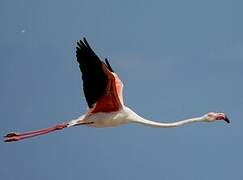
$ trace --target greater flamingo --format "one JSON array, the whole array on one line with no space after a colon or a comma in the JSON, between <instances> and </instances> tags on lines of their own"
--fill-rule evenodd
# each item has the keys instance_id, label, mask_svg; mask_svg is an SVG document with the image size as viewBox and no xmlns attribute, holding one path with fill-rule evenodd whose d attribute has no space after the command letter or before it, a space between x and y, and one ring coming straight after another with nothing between
<instances>
[{"instance_id":1,"label":"greater flamingo","mask_svg":"<svg viewBox=\"0 0 243 180\"><path fill-rule=\"evenodd\" d=\"M16 132L9 133L4 137L6 142L16 141L32 137L48 133L54 131L63 129L69 127L81 125L86 125L92 127L113 127L124 124L129 123L137 123L153 127L168 128L172 127L176 127L196 122L212 122L220 120L224 120L228 123L230 122L226 115L222 113L211 112L199 117L192 118L170 123L162 123L146 119L138 115L133 111L129 108L124 105L122 92L123 90L123 84L116 73L112 69L107 59L105 59L105 62L101 61L91 48L85 38L77 43L76 54L80 69L82 73L83 85L83 89L86 100L89 108L87 112L83 115L76 119L53 126L48 128L32 131L21 133L14 133Z\"/></svg>"}]
</instances>

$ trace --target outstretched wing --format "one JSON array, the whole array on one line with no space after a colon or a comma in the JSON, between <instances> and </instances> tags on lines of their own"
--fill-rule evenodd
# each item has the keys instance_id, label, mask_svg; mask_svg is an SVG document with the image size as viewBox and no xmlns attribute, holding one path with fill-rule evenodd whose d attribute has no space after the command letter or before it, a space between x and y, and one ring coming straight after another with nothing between
<instances>
[{"instance_id":1,"label":"outstretched wing","mask_svg":"<svg viewBox=\"0 0 243 180\"><path fill-rule=\"evenodd\" d=\"M111 67L107 59L105 59L105 63L100 60L99 58L91 48L85 38L83 38L83 41L81 40L77 43L76 54L80 69L82 73L83 85L84 94L89 107L95 109L94 111L106 111L115 110L123 104L122 95L122 83ZM97 107L94 105L99 102ZM109 94L109 98L107 98L107 94Z\"/></svg>"}]
</instances>

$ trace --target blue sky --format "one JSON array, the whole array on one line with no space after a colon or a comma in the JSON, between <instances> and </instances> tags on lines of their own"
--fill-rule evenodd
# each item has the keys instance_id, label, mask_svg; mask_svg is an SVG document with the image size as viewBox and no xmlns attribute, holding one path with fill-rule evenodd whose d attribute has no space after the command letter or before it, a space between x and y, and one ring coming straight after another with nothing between
<instances>
[{"instance_id":1,"label":"blue sky","mask_svg":"<svg viewBox=\"0 0 243 180\"><path fill-rule=\"evenodd\" d=\"M242 1L211 0L197 1L190 0L144 1L120 1L76 0L64 1L56 0L50 1L46 0L38 1L25 0L15 1L1 0L0 5L0 19L1 23L0 34L0 79L1 85L0 92L1 136L12 130L23 131L41 128L77 117L86 111L87 106L82 91L82 84L79 69L75 59L75 51L76 41L85 36L100 57L109 59L114 70L119 74L125 85L124 93L125 103L138 113L147 118L168 122L201 115L210 111L222 111L227 113L233 123L227 124L222 122L194 124L174 129L158 129L137 125L126 125L115 128L95 129L84 127L71 128L64 131L15 143L0 142L0 179L33 179L37 180L50 179L105 179L109 180L136 179L183 179L188 180L203 179L243 179L242 164L243 140L243 82L243 44Z\"/></svg>"}]
</instances>

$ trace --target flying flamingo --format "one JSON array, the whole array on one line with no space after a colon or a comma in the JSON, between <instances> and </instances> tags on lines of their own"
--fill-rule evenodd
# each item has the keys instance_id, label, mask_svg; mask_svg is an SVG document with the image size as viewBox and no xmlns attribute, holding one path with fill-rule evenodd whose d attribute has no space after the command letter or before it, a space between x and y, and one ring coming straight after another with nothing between
<instances>
[{"instance_id":1,"label":"flying flamingo","mask_svg":"<svg viewBox=\"0 0 243 180\"><path fill-rule=\"evenodd\" d=\"M54 131L74 126L82 125L86 125L90 127L113 127L124 124L129 123L137 123L153 127L167 128L180 126L196 122L212 122L220 120L224 120L228 123L230 122L226 115L222 113L211 112L199 117L192 118L178 121L170 123L162 123L146 119L138 115L128 107L124 105L122 92L123 90L123 84L116 73L112 69L107 59L105 59L105 62L101 61L100 59L91 48L84 37L81 41L77 42L76 54L80 69L82 73L83 85L83 89L86 100L89 108L87 112L83 115L76 119L53 126L48 128L32 131L21 133L17 133L13 132L8 134L4 137L6 142L16 141L32 137L48 133Z\"/></svg>"}]
</instances>

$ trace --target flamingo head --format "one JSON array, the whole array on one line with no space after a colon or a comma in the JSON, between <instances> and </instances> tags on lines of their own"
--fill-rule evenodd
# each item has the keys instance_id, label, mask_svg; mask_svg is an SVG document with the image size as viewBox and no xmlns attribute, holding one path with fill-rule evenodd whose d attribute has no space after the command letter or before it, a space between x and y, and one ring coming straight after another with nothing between
<instances>
[{"instance_id":1,"label":"flamingo head","mask_svg":"<svg viewBox=\"0 0 243 180\"><path fill-rule=\"evenodd\" d=\"M226 115L227 114L214 112L210 112L205 115L204 116L206 122L213 122L219 120L223 120L228 123L230 123L230 121Z\"/></svg>"}]
</instances>

